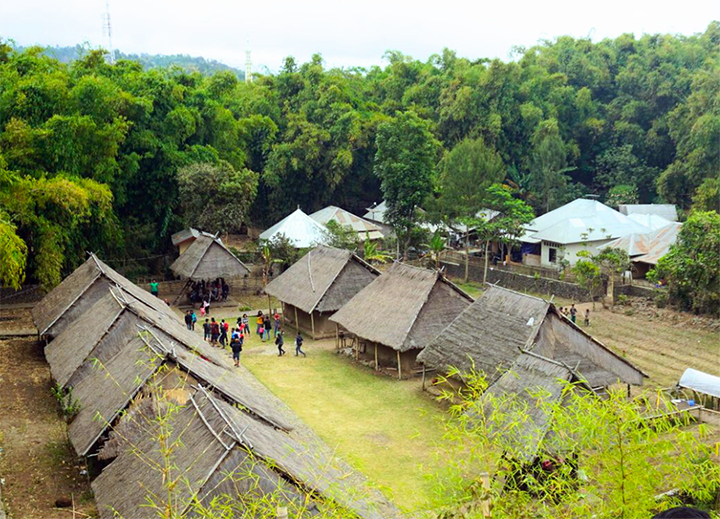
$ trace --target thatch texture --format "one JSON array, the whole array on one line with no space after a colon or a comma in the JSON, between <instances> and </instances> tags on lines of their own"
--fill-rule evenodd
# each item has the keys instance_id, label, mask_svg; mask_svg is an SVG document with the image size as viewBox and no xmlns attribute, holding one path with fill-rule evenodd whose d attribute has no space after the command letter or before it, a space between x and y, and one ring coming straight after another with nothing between
<instances>
[{"instance_id":1,"label":"thatch texture","mask_svg":"<svg viewBox=\"0 0 720 519\"><path fill-rule=\"evenodd\" d=\"M552 418L551 407L563 397L563 390L568 383L576 380L571 370L560 363L532 354L523 354L518 356L508 370L486 389L479 403L484 406L487 420L494 432L503 436L504 443L516 458L531 460L535 457L545 437ZM501 407L503 414L523 418L513 420L513 427L507 427L502 420L495 422L492 417L493 408Z\"/></svg>"},{"instance_id":2,"label":"thatch texture","mask_svg":"<svg viewBox=\"0 0 720 519\"><path fill-rule=\"evenodd\" d=\"M501 376L523 351L530 351L565 364L575 370L593 387L604 387L619 381L641 386L645 374L626 360L614 353L579 327L560 315L552 304L541 299L492 285L477 301L462 313L418 356L418 360L431 368L447 372L452 366L465 373L471 370L482 371L490 383Z\"/></svg>"},{"instance_id":3,"label":"thatch texture","mask_svg":"<svg viewBox=\"0 0 720 519\"><path fill-rule=\"evenodd\" d=\"M321 311L333 311L338 309L374 279L378 275L378 271L347 250L343 250L325 246L318 246L309 252L266 286L265 292L285 303L292 305L309 314L316 310Z\"/></svg>"},{"instance_id":4,"label":"thatch texture","mask_svg":"<svg viewBox=\"0 0 720 519\"><path fill-rule=\"evenodd\" d=\"M484 372L489 380L493 380L509 367L536 334L549 308L549 303L540 299L498 287L493 286L452 321L418 356L418 360L431 368L446 371L453 367L467 373L472 369Z\"/></svg>"},{"instance_id":5,"label":"thatch texture","mask_svg":"<svg viewBox=\"0 0 720 519\"><path fill-rule=\"evenodd\" d=\"M442 320L448 322L472 302L472 298L433 271L396 263L362 290L329 319L352 333L366 340L385 345L401 352L424 347L434 333L440 333ZM438 295L443 295L446 303L451 302L447 312L441 310L442 303L431 307L443 312L436 324L438 328L433 331L431 327L426 327L425 320L419 321L419 316L426 305L432 304ZM447 287L433 291L437 284L442 284ZM452 291L454 296L448 295Z\"/></svg>"},{"instance_id":6,"label":"thatch texture","mask_svg":"<svg viewBox=\"0 0 720 519\"><path fill-rule=\"evenodd\" d=\"M107 294L107 288L111 286L118 286L131 297L161 313L179 320L165 303L131 282L98 259L94 254L90 254L89 259L43 298L32 310L33 319L40 334L56 337L73 321L82 315L100 299Z\"/></svg>"},{"instance_id":7,"label":"thatch texture","mask_svg":"<svg viewBox=\"0 0 720 519\"><path fill-rule=\"evenodd\" d=\"M193 242L187 248L173 263L170 267L173 272L182 278L196 280L223 278L232 278L243 277L250 272L246 266L222 244L220 240L210 235L203 233Z\"/></svg>"}]
</instances>

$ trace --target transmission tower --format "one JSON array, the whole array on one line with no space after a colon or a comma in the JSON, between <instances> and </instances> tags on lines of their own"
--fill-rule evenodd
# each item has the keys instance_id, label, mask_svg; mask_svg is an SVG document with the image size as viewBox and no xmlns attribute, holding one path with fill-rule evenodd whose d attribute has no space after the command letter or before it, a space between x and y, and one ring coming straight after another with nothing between
<instances>
[{"instance_id":1,"label":"transmission tower","mask_svg":"<svg viewBox=\"0 0 720 519\"><path fill-rule=\"evenodd\" d=\"M246 50L245 73L245 83L252 83L252 67L251 52L249 44L248 40Z\"/></svg>"},{"instance_id":2,"label":"transmission tower","mask_svg":"<svg viewBox=\"0 0 720 519\"><path fill-rule=\"evenodd\" d=\"M109 56L108 60L111 65L115 65L115 59L114 52L112 44L112 35L110 14L109 7L109 0L106 0L106 11L102 14L103 26L103 37L107 37L107 44L108 48Z\"/></svg>"}]
</instances>

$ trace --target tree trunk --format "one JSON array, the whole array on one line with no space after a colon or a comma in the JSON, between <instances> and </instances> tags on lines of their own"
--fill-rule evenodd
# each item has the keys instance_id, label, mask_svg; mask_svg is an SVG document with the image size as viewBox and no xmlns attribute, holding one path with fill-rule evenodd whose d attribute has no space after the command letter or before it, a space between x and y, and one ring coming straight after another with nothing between
<instances>
[{"instance_id":1,"label":"tree trunk","mask_svg":"<svg viewBox=\"0 0 720 519\"><path fill-rule=\"evenodd\" d=\"M486 283L488 267L489 244L489 240L486 240L485 247L485 258L484 265L483 284L485 284Z\"/></svg>"},{"instance_id":2,"label":"tree trunk","mask_svg":"<svg viewBox=\"0 0 720 519\"><path fill-rule=\"evenodd\" d=\"M466 231L465 242L465 263L464 278L464 282L467 283L469 278L469 231Z\"/></svg>"},{"instance_id":3,"label":"tree trunk","mask_svg":"<svg viewBox=\"0 0 720 519\"><path fill-rule=\"evenodd\" d=\"M614 309L614 275L611 271L608 282L608 296L610 300L611 309Z\"/></svg>"},{"instance_id":4,"label":"tree trunk","mask_svg":"<svg viewBox=\"0 0 720 519\"><path fill-rule=\"evenodd\" d=\"M408 250L410 246L412 236L411 235L411 229L408 225L408 227L406 230L407 236L405 240L404 248L403 253L403 261L407 261L408 257Z\"/></svg>"}]
</instances>

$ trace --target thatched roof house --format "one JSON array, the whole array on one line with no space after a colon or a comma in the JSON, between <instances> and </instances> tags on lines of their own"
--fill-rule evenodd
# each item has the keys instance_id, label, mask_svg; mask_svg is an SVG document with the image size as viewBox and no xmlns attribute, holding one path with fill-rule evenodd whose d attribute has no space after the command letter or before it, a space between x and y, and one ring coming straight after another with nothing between
<instances>
[{"instance_id":1,"label":"thatched roof house","mask_svg":"<svg viewBox=\"0 0 720 519\"><path fill-rule=\"evenodd\" d=\"M312 250L266 286L265 292L281 301L283 305L283 318L291 323L297 328L310 332L314 338L334 336L336 332L336 326L328 321L331 314L338 310L361 290L369 284L379 275L379 271L348 250L342 250L320 245Z\"/></svg>"},{"instance_id":2,"label":"thatched roof house","mask_svg":"<svg viewBox=\"0 0 720 519\"><path fill-rule=\"evenodd\" d=\"M397 368L399 377L404 373L410 375L415 368L416 355L431 342L442 330L449 323L471 304L472 298L437 272L396 263L356 295L337 312L330 319L355 337L356 356L365 356L371 361L374 357L376 368L381 364Z\"/></svg>"},{"instance_id":3,"label":"thatched roof house","mask_svg":"<svg viewBox=\"0 0 720 519\"><path fill-rule=\"evenodd\" d=\"M58 335L71 323L103 297L108 294L109 287L120 287L130 297L164 314L178 319L169 307L161 300L131 282L104 263L91 253L87 261L66 278L37 304L32 309L33 320L40 336L53 337Z\"/></svg>"},{"instance_id":4,"label":"thatched roof house","mask_svg":"<svg viewBox=\"0 0 720 519\"><path fill-rule=\"evenodd\" d=\"M641 385L647 375L629 362L613 352L576 325L561 315L551 302L492 285L483 295L454 319L446 329L417 357L427 368L447 372L451 366L465 373L473 369L484 372L489 382L493 382L505 372L521 353L530 351L570 366L582 376L592 388L606 387L619 381L628 384Z\"/></svg>"},{"instance_id":5,"label":"thatched roof house","mask_svg":"<svg viewBox=\"0 0 720 519\"><path fill-rule=\"evenodd\" d=\"M541 449L552 452L553 446L545 443L551 423L553 407L565 401L564 391L570 382L577 388L591 390L582 383L577 373L566 365L532 353L523 353L517 357L509 369L487 388L478 402L484 409L486 421L492 431L502 436L500 443L513 458L532 462ZM496 421L492 416L493 409L498 407L502 408L501 417Z\"/></svg>"},{"instance_id":6,"label":"thatched roof house","mask_svg":"<svg viewBox=\"0 0 720 519\"><path fill-rule=\"evenodd\" d=\"M179 277L190 280L207 280L219 278L237 278L246 276L250 271L235 255L230 252L218 238L207 233L201 233L173 263L170 268Z\"/></svg>"},{"instance_id":7,"label":"thatched roof house","mask_svg":"<svg viewBox=\"0 0 720 519\"><path fill-rule=\"evenodd\" d=\"M270 493L281 492L285 501L313 499L314 492L339 503L365 518L395 517L398 513L379 493L370 491L357 473L333 458L332 452L243 367L231 367L220 350L212 348L180 323L129 298L120 290L111 287L108 293L45 348L53 376L63 388L72 387L80 408L68 426L69 438L79 455L97 454L107 464L92 484L102 518L115 517L113 510L121 511L123 517L155 518L156 510L146 506L149 495L165 508L164 476L149 460L159 461L158 416L166 412L173 439L181 439L172 452L173 477L182 478L172 502L184 511L196 496L207 505L213 496L228 492L230 499L239 500L253 492Z\"/></svg>"}]
</instances>

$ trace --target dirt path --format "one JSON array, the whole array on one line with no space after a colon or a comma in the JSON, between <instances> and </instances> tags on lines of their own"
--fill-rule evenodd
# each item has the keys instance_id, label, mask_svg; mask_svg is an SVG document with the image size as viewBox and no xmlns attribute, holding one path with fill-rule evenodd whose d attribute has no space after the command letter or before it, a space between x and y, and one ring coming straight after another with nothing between
<instances>
[{"instance_id":1,"label":"dirt path","mask_svg":"<svg viewBox=\"0 0 720 519\"><path fill-rule=\"evenodd\" d=\"M57 499L74 497L77 510L85 514L93 514L95 507L87 480L68 440L66 424L59 416L56 402L50 391L52 385L50 371L44 357L42 346L33 339L0 340L0 445L3 449L0 458L0 475L4 480L3 497L10 519L72 519L71 508L57 509L55 503Z\"/></svg>"}]
</instances>

